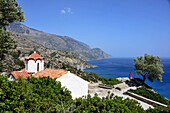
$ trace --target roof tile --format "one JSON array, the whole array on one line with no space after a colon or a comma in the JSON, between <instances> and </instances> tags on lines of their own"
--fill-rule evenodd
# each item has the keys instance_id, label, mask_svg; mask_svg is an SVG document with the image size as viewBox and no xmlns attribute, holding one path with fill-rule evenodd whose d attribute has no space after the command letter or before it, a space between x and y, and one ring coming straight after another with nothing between
<instances>
[{"instance_id":1,"label":"roof tile","mask_svg":"<svg viewBox=\"0 0 170 113\"><path fill-rule=\"evenodd\" d=\"M50 76L52 78L58 78L65 74L67 74L67 71L60 69L54 69L56 70L52 69L47 69L43 70L39 72L32 76L35 77L41 77L46 76L44 77Z\"/></svg>"},{"instance_id":2,"label":"roof tile","mask_svg":"<svg viewBox=\"0 0 170 113\"><path fill-rule=\"evenodd\" d=\"M27 78L29 75L25 69L25 68L20 71L14 71L10 73L14 76L15 79L18 79L19 76L22 76L23 78Z\"/></svg>"},{"instance_id":3,"label":"roof tile","mask_svg":"<svg viewBox=\"0 0 170 113\"><path fill-rule=\"evenodd\" d=\"M46 58L42 57L37 53L32 53L30 56L25 58L27 60L32 59L36 60L40 59L41 60Z\"/></svg>"}]
</instances>

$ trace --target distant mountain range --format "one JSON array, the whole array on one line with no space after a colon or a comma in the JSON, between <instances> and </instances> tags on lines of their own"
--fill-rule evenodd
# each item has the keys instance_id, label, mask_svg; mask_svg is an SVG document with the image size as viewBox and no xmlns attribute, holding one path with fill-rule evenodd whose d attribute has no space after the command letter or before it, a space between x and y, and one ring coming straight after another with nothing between
<instances>
[{"instance_id":1,"label":"distant mountain range","mask_svg":"<svg viewBox=\"0 0 170 113\"><path fill-rule=\"evenodd\" d=\"M74 52L79 55L85 60L92 60L97 59L108 58L108 54L107 54L99 48L95 48L91 49L88 45L78 41L66 36L61 36L47 33L30 28L18 22L13 22L15 23L12 23L8 26L6 28L13 33L18 34L22 36L26 37L39 44L47 48L54 50L68 50Z\"/></svg>"}]
</instances>

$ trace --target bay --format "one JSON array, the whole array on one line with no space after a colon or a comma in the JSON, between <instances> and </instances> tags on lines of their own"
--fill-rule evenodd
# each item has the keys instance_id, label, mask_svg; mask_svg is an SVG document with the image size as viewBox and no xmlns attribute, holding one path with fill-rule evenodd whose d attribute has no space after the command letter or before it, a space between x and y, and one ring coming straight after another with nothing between
<instances>
[{"instance_id":1,"label":"bay","mask_svg":"<svg viewBox=\"0 0 170 113\"><path fill-rule=\"evenodd\" d=\"M93 72L97 74L106 78L110 78L111 77L115 78L122 77L129 77L129 73L132 72L133 78L141 78L142 80L142 76L140 75L135 75L134 68L134 63L133 58L108 58L110 59L106 59L96 60L88 61L88 63L99 66L95 68L90 68L84 69L84 71L91 72ZM162 81L164 82L159 82L158 80L154 80L154 82L150 82L148 79L144 82L153 88L156 91L160 94L169 99L170 99L170 65L170 58L161 58L161 64L163 64L163 69L165 73L163 74L162 75Z\"/></svg>"}]
</instances>

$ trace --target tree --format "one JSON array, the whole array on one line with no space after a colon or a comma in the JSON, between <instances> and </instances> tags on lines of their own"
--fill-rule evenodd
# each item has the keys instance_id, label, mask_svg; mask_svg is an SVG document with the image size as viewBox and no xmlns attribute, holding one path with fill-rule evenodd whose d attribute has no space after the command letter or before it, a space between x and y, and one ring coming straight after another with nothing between
<instances>
[{"instance_id":1,"label":"tree","mask_svg":"<svg viewBox=\"0 0 170 113\"><path fill-rule=\"evenodd\" d=\"M23 11L21 11L21 6L19 6L16 0L0 0L0 61L2 61L4 58L4 54L9 52L9 49L11 49L15 47L15 42L13 40L12 36L10 36L10 32L6 30L6 28L5 27L11 23L15 21L24 21L24 18ZM0 62L0 64L1 66L2 64Z\"/></svg>"},{"instance_id":2,"label":"tree","mask_svg":"<svg viewBox=\"0 0 170 113\"><path fill-rule=\"evenodd\" d=\"M24 18L23 11L21 11L21 9L22 7L18 5L17 1L15 0L0 0L0 28L1 28L5 29L5 25L6 26L15 21L24 21Z\"/></svg>"},{"instance_id":3,"label":"tree","mask_svg":"<svg viewBox=\"0 0 170 113\"><path fill-rule=\"evenodd\" d=\"M10 32L3 29L0 29L0 60L3 60L4 58L4 53L8 53L9 49L15 48L14 42L12 38L12 36L10 36Z\"/></svg>"},{"instance_id":4,"label":"tree","mask_svg":"<svg viewBox=\"0 0 170 113\"><path fill-rule=\"evenodd\" d=\"M145 54L144 59L141 55L141 57L134 58L134 63L136 76L137 75L139 74L142 75L143 79L142 83L144 84L144 83L146 79L146 76L152 83L154 79L156 79L160 81L161 83L162 81L162 75L160 75L164 73L162 66L163 67L162 63L161 65L160 62L161 61L160 58L152 55L149 55Z\"/></svg>"}]
</instances>

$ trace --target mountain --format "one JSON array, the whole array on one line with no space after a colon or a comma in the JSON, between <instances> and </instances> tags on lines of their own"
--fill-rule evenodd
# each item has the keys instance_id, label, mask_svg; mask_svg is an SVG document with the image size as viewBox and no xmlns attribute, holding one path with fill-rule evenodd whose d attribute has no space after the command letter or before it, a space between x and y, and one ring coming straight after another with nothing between
<instances>
[{"instance_id":1,"label":"mountain","mask_svg":"<svg viewBox=\"0 0 170 113\"><path fill-rule=\"evenodd\" d=\"M49 49L33 41L26 37L22 36L18 34L12 33L11 35L13 36L17 46L15 49L11 49L9 53L10 54L5 54L5 59L2 61L0 62L4 65L2 67L0 64L0 72L9 72L23 69L25 67L24 64L24 58L29 56L34 50L42 56L45 57L45 68L61 69L65 69L67 70L71 68L74 70L86 68L87 68L93 67L92 68L96 67L86 62L78 55L71 51L55 50Z\"/></svg>"},{"instance_id":2,"label":"mountain","mask_svg":"<svg viewBox=\"0 0 170 113\"><path fill-rule=\"evenodd\" d=\"M97 48L91 49L88 45L73 39L67 36L61 36L47 33L30 28L18 22L13 22L15 23L11 23L9 26L5 27L10 31L11 31L16 34L18 34L22 36L26 37L39 44L45 46L43 47L49 48L55 50L67 50L72 51L79 55L85 60L92 60L97 59L108 58L108 55L103 51L99 48Z\"/></svg>"},{"instance_id":3,"label":"mountain","mask_svg":"<svg viewBox=\"0 0 170 113\"><path fill-rule=\"evenodd\" d=\"M33 41L26 37L24 37L20 35L12 34L17 45L17 47L16 49L21 51L21 52L23 55L24 53L23 58L26 56L29 56L30 52L33 52L35 48L37 52L39 52L40 55L44 56L46 60L45 59L45 63L49 66L46 67L55 68L59 68L58 63L59 62L61 62L74 67L78 69L93 67L94 67L94 66L84 61L81 57L81 56L78 55L71 51L55 50L49 49Z\"/></svg>"}]
</instances>

